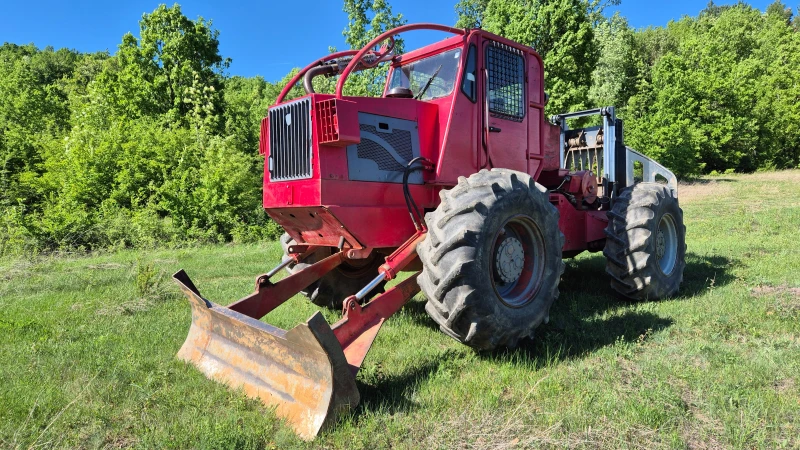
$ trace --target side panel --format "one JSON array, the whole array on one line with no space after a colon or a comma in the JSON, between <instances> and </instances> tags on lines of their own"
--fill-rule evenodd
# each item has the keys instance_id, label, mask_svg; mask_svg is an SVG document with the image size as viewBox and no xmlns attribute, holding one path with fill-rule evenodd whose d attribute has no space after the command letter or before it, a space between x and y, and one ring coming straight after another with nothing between
<instances>
[{"instance_id":1,"label":"side panel","mask_svg":"<svg viewBox=\"0 0 800 450\"><path fill-rule=\"evenodd\" d=\"M603 249L605 242L604 230L608 222L605 211L599 211L577 210L562 194L550 193L550 202L560 211L559 226L565 237L563 249L563 258L572 257L586 250L593 251L599 251Z\"/></svg>"},{"instance_id":2,"label":"side panel","mask_svg":"<svg viewBox=\"0 0 800 450\"><path fill-rule=\"evenodd\" d=\"M313 128L312 178L286 181L271 181L267 163L264 174L263 204L270 216L299 242L321 245L336 246L342 235L352 247L395 247L403 243L415 232L403 196L401 171L383 171L382 175L390 174L392 179L374 179L375 170L364 170L358 163L378 165L373 161L359 157L357 144L349 148L317 144L318 123ZM439 118L439 107L451 105L439 105L408 99L348 98L363 118L364 124L372 128L366 132L387 143L405 162L409 155L399 155L404 152L437 161L440 141L438 124ZM410 191L421 209L435 207L438 202L438 185L421 183L435 179L435 173L415 171L410 178ZM329 100L330 96L322 94L312 94L312 109L317 107L319 101ZM396 142L397 134L406 134L410 143L405 149ZM297 123L297 117L292 116L292 124ZM381 123L385 124L385 130L380 130Z\"/></svg>"},{"instance_id":3,"label":"side panel","mask_svg":"<svg viewBox=\"0 0 800 450\"><path fill-rule=\"evenodd\" d=\"M543 164L542 170L551 171L557 170L561 167L560 156L560 129L558 126L547 123L543 123L542 126Z\"/></svg>"},{"instance_id":4,"label":"side panel","mask_svg":"<svg viewBox=\"0 0 800 450\"><path fill-rule=\"evenodd\" d=\"M559 211L560 216L559 221L559 227L564 234L565 238L563 249L564 257L571 257L581 252L586 249L585 228L586 230L586 215L585 211L577 211L562 194L550 194L550 201Z\"/></svg>"},{"instance_id":5,"label":"side panel","mask_svg":"<svg viewBox=\"0 0 800 450\"><path fill-rule=\"evenodd\" d=\"M416 231L411 220L403 198L402 184L352 181L331 181L323 181L323 192L322 201L329 209L365 247L395 247L401 245ZM416 200L420 209L435 207L438 199L437 190L433 185L410 185L409 188L412 195Z\"/></svg>"},{"instance_id":6,"label":"side panel","mask_svg":"<svg viewBox=\"0 0 800 450\"><path fill-rule=\"evenodd\" d=\"M417 122L367 113L358 113L361 142L347 147L347 156L349 179L353 181L364 181L402 183L404 173L407 165L412 159L420 156L420 146ZM422 184L422 172L414 171L409 174L409 183Z\"/></svg>"}]
</instances>

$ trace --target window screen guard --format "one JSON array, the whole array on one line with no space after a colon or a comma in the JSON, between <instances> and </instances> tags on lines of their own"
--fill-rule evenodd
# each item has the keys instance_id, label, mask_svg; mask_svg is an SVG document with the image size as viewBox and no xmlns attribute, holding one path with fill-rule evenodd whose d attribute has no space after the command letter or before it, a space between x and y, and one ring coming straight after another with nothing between
<instances>
[{"instance_id":1,"label":"window screen guard","mask_svg":"<svg viewBox=\"0 0 800 450\"><path fill-rule=\"evenodd\" d=\"M488 86L487 93L490 113L492 117L519 122L523 120L525 112L524 58L521 51L507 45L491 41L486 50L486 65L488 73Z\"/></svg>"}]
</instances>

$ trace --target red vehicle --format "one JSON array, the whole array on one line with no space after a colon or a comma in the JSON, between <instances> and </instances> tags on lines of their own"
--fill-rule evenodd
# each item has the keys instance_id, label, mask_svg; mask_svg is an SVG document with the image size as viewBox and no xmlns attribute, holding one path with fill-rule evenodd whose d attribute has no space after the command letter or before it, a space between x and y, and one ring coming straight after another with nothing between
<instances>
[{"instance_id":1,"label":"red vehicle","mask_svg":"<svg viewBox=\"0 0 800 450\"><path fill-rule=\"evenodd\" d=\"M467 30L431 24L414 24L387 31L360 50L335 53L308 65L289 82L262 123L260 150L265 157L263 204L270 217L285 229L283 263L256 280L256 292L224 308L205 299L182 270L174 276L193 306L190 333L178 356L193 363L208 376L236 387L272 406L305 438L313 438L341 409L355 407L360 401L354 378L383 322L421 290L427 299L426 311L446 334L481 351L515 345L548 319L566 259L585 251L604 251L612 287L620 296L634 300L663 298L678 291L684 270L685 234L674 174L623 144L622 125L610 107L555 116L546 121L543 61L533 49L479 29ZM301 291L318 305L343 309L343 319L330 326L319 313L287 332L257 320ZM382 98L343 96L345 81L353 71L371 68L383 62L390 66ZM437 43L399 56L392 53L395 35L417 29L439 30L454 35ZM313 77L339 75L335 94L314 93ZM599 114L603 126L570 130L567 120ZM288 91L302 79L308 95L284 102ZM387 290L384 284L403 270L412 274ZM278 282L271 279L284 268L291 274ZM641 182L634 179L636 164L641 164Z\"/></svg>"}]
</instances>

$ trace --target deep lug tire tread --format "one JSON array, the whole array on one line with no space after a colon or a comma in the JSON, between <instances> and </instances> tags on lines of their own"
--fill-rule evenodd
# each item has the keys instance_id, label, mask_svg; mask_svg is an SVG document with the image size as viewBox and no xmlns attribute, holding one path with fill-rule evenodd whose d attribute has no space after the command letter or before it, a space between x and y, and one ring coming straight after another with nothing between
<instances>
[{"instance_id":1,"label":"deep lug tire tread","mask_svg":"<svg viewBox=\"0 0 800 450\"><path fill-rule=\"evenodd\" d=\"M558 210L550 203L547 191L527 174L505 169L482 170L468 178L459 177L457 185L452 189L440 192L441 203L435 211L426 214L425 219L428 229L428 237L416 248L424 267L417 281L427 298L426 310L444 333L465 344L480 350L489 350L504 346L513 347L523 338L532 336L535 328L548 318L550 307L559 294L558 285L565 266L560 254L565 239L558 226ZM509 308L497 299L485 264L491 264L491 256L486 256L497 229L492 227L492 214L527 213L536 223L543 237L547 258L541 287L531 302L519 308Z\"/></svg>"},{"instance_id":2,"label":"deep lug tire tread","mask_svg":"<svg viewBox=\"0 0 800 450\"><path fill-rule=\"evenodd\" d=\"M654 300L669 297L677 292L683 279L686 246L685 241L686 228L683 222L683 213L676 198L667 186L657 183L639 183L623 190L615 201L613 208L607 214L609 222L605 232L607 237L604 255L607 260L606 271L611 278L610 283L613 290L621 297L628 300ZM671 273L667 276L659 268L655 249L656 241L654 234L664 213L670 213L675 221L677 237L677 255L675 265Z\"/></svg>"}]
</instances>

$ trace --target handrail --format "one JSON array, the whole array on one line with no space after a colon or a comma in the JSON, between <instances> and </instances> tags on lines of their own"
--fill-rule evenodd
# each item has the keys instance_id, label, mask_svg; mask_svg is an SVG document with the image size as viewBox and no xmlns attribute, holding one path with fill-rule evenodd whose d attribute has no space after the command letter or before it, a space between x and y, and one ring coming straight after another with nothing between
<instances>
[{"instance_id":1,"label":"handrail","mask_svg":"<svg viewBox=\"0 0 800 450\"><path fill-rule=\"evenodd\" d=\"M360 50L356 54L341 74L337 84L336 95L337 99L343 99L343 90L346 79L363 57L375 46L388 38L406 31L425 29L439 31L448 32L457 35L466 35L468 31L463 29L442 25L430 23L419 23L403 25L387 31L383 33L371 41Z\"/></svg>"},{"instance_id":2,"label":"handrail","mask_svg":"<svg viewBox=\"0 0 800 450\"><path fill-rule=\"evenodd\" d=\"M316 60L304 68L295 75L284 87L277 98L273 106L282 103L285 97L294 86L307 71L315 67L322 65L331 60L338 58L354 55L359 52L355 50L346 50L327 55L323 58Z\"/></svg>"}]
</instances>

